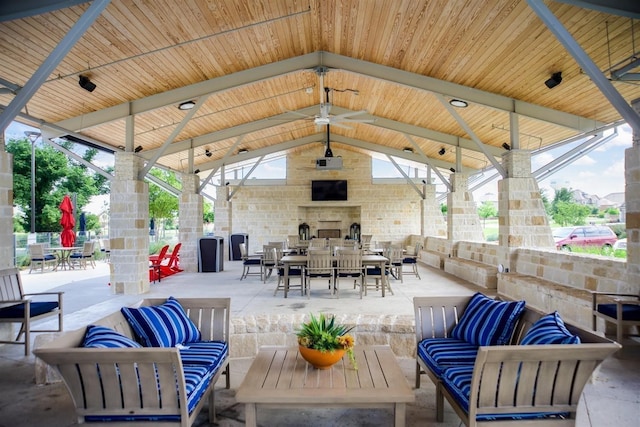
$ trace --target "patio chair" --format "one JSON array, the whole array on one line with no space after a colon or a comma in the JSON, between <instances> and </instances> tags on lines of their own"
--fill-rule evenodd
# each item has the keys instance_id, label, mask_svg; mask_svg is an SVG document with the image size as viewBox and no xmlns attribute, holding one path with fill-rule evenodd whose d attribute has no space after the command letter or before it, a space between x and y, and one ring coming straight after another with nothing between
<instances>
[{"instance_id":1,"label":"patio chair","mask_svg":"<svg viewBox=\"0 0 640 427\"><path fill-rule=\"evenodd\" d=\"M164 277L172 275L183 271L179 266L179 251L181 247L181 243L177 243L174 247L172 252L169 255L165 256L166 263L162 262L159 267L160 269L160 274Z\"/></svg>"},{"instance_id":2,"label":"patio chair","mask_svg":"<svg viewBox=\"0 0 640 427\"><path fill-rule=\"evenodd\" d=\"M388 271L396 280L398 279L403 282L402 276L403 256L403 248L393 246L389 246L383 249L383 256L388 257L387 267Z\"/></svg>"},{"instance_id":3,"label":"patio chair","mask_svg":"<svg viewBox=\"0 0 640 427\"><path fill-rule=\"evenodd\" d=\"M169 245L166 245L161 248L160 252L156 255L149 255L149 269L150 281L155 282L156 280L161 281L161 271L160 267L163 261L166 257L169 247Z\"/></svg>"},{"instance_id":4,"label":"patio chair","mask_svg":"<svg viewBox=\"0 0 640 427\"><path fill-rule=\"evenodd\" d=\"M6 340L0 341L4 344L17 344L25 346L25 356L29 356L30 350L31 332L60 332L63 328L63 302L62 298L63 292L24 293L19 270L15 268L8 269L0 270L0 323L17 323L21 325L15 340L10 341ZM50 329L44 330L32 329L32 322L52 316L58 316L58 329ZM56 295L58 299L43 301L42 297ZM24 341L19 340L24 334Z\"/></svg>"},{"instance_id":5,"label":"patio chair","mask_svg":"<svg viewBox=\"0 0 640 427\"><path fill-rule=\"evenodd\" d=\"M272 249L276 248L277 250L280 246L268 245L263 245L263 251L261 261L261 276L264 284L266 281L272 274L273 270L276 266L276 260Z\"/></svg>"},{"instance_id":6,"label":"patio chair","mask_svg":"<svg viewBox=\"0 0 640 427\"><path fill-rule=\"evenodd\" d=\"M273 248L274 253L273 255L276 261L276 266L278 277L278 281L274 293L275 297L277 293L280 290L284 291L286 284L284 279L285 273L284 269L285 267L281 261L283 254L282 250L275 248ZM289 284L289 290L299 287L301 291L301 295L304 295L305 288L304 287L304 277L302 273L303 269L300 267L290 267L288 272ZM300 283L292 286L291 281L292 278L300 278Z\"/></svg>"},{"instance_id":7,"label":"patio chair","mask_svg":"<svg viewBox=\"0 0 640 427\"><path fill-rule=\"evenodd\" d=\"M365 234L361 235L360 241L361 249L364 251L368 251L370 248L371 241L372 239L372 235L363 235Z\"/></svg>"},{"instance_id":8,"label":"patio chair","mask_svg":"<svg viewBox=\"0 0 640 427\"><path fill-rule=\"evenodd\" d=\"M640 327L640 295L619 293L601 292L592 291L592 300L593 330L597 332L597 319L599 318L607 322L614 324L616 328L616 341L621 345L623 340L625 327Z\"/></svg>"},{"instance_id":9,"label":"patio chair","mask_svg":"<svg viewBox=\"0 0 640 427\"><path fill-rule=\"evenodd\" d=\"M382 287L385 286L385 292L388 292L393 295L393 290L391 289L390 282L388 277L390 273L389 268L386 267L382 268L379 266L364 265L363 272L364 270L364 278L360 295L362 299L362 294L367 295L368 293L368 289L373 288L377 291L382 290ZM372 278L374 282L369 282Z\"/></svg>"},{"instance_id":10,"label":"patio chair","mask_svg":"<svg viewBox=\"0 0 640 427\"><path fill-rule=\"evenodd\" d=\"M87 264L90 263L93 268L95 268L95 241L89 241L84 243L82 252L76 252L72 253L69 257L69 262L70 266L75 264L85 269L87 268Z\"/></svg>"},{"instance_id":11,"label":"patio chair","mask_svg":"<svg viewBox=\"0 0 640 427\"><path fill-rule=\"evenodd\" d=\"M104 254L105 258L105 262L109 262L110 260L110 239L101 239L101 252Z\"/></svg>"},{"instance_id":12,"label":"patio chair","mask_svg":"<svg viewBox=\"0 0 640 427\"><path fill-rule=\"evenodd\" d=\"M327 247L327 243L326 239L320 238L315 238L310 240L308 245L308 249L323 249Z\"/></svg>"},{"instance_id":13,"label":"patio chair","mask_svg":"<svg viewBox=\"0 0 640 427\"><path fill-rule=\"evenodd\" d=\"M299 235L289 235L287 238L287 245L289 249L295 249L297 253L300 241Z\"/></svg>"},{"instance_id":14,"label":"patio chair","mask_svg":"<svg viewBox=\"0 0 640 427\"><path fill-rule=\"evenodd\" d=\"M315 250L309 250L307 256L307 265L305 269L305 287L307 291L307 297L310 298L311 288L311 281L314 279L321 279L328 280L329 288L333 294L334 278L333 258L329 249L317 249Z\"/></svg>"},{"instance_id":15,"label":"patio chair","mask_svg":"<svg viewBox=\"0 0 640 427\"><path fill-rule=\"evenodd\" d=\"M51 264L52 270L57 270L58 260L56 254L45 253L44 244L28 244L28 249L30 257L30 266L29 275L33 269L39 267L42 273L47 264Z\"/></svg>"},{"instance_id":16,"label":"patio chair","mask_svg":"<svg viewBox=\"0 0 640 427\"><path fill-rule=\"evenodd\" d=\"M240 280L242 280L249 275L260 275L262 278L261 265L261 257L257 255L249 256L247 250L246 243L240 243L239 247L243 264L243 271ZM250 271L251 267L256 267L260 269L259 271L251 273Z\"/></svg>"},{"instance_id":17,"label":"patio chair","mask_svg":"<svg viewBox=\"0 0 640 427\"><path fill-rule=\"evenodd\" d=\"M406 275L411 274L415 275L420 280L420 276L418 270L417 260L421 251L423 247L422 243L418 242L413 249L413 253L408 253L404 255L402 263L403 267L401 271L402 275ZM411 266L413 270L409 271L404 269L405 265Z\"/></svg>"},{"instance_id":18,"label":"patio chair","mask_svg":"<svg viewBox=\"0 0 640 427\"><path fill-rule=\"evenodd\" d=\"M360 283L360 292L362 292L363 271L362 260L362 254L360 249L337 249L337 259L335 281L334 294L339 297L339 292L340 288L339 284L341 278L348 278L353 279L354 283L353 286L354 290L359 279Z\"/></svg>"}]
</instances>

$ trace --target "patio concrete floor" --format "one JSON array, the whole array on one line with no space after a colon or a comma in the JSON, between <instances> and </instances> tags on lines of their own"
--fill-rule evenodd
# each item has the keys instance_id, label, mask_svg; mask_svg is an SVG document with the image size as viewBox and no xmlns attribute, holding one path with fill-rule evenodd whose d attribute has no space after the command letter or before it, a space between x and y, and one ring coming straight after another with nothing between
<instances>
[{"instance_id":1,"label":"patio concrete floor","mask_svg":"<svg viewBox=\"0 0 640 427\"><path fill-rule=\"evenodd\" d=\"M151 291L144 295L112 295L109 283L109 266L99 261L95 269L22 274L26 293L53 290L65 291L65 330L79 328L120 308L146 297L158 296L195 297L232 296L232 317L248 314L328 311L335 313L347 312L413 314L412 296L456 294L470 294L480 289L441 271L420 266L421 281L412 276L404 276L404 283L391 281L395 295L370 295L361 300L355 292L344 290L338 300L316 291L310 300L295 292L285 300L280 292L275 298L273 292L277 278L272 278L265 284L255 275L240 282L241 262L224 260L224 270L216 273L180 273L151 285ZM61 427L76 425L72 403L62 383L39 386L35 384L34 356L25 357L21 346L3 345L0 349L0 427L44 426ZM576 423L577 427L636 427L640 418L640 345L634 341L615 356L607 359L584 390ZM293 410L258 409L259 426L393 426L393 415L391 411L380 409L323 409ZM231 390L224 389L222 380L216 390L217 426L244 426L244 406L235 401L235 392L247 371L252 358L231 359ZM445 423L437 423L435 419L435 388L427 377L423 375L421 388L416 391L416 402L407 406L406 426L447 427L460 426L460 420L445 402ZM413 387L415 361L410 358L398 358L409 384ZM208 426L205 409L196 420L195 426Z\"/></svg>"}]
</instances>

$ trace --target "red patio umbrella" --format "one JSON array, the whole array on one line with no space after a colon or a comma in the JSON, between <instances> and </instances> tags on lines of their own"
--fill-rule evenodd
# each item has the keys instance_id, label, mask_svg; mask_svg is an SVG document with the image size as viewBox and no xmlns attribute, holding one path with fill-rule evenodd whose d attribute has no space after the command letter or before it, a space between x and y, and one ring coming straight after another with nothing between
<instances>
[{"instance_id":1,"label":"red patio umbrella","mask_svg":"<svg viewBox=\"0 0 640 427\"><path fill-rule=\"evenodd\" d=\"M68 195L65 195L59 207L62 213L60 221L61 227L62 225L62 230L60 238L61 244L64 247L73 247L75 240L75 233L73 229L75 225L75 220L73 214L73 206L71 201Z\"/></svg>"}]
</instances>

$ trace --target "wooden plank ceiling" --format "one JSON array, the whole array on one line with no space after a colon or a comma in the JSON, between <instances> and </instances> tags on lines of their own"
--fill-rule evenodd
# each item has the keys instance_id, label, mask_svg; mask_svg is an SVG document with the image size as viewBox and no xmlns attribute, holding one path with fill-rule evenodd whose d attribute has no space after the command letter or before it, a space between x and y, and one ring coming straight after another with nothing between
<instances>
[{"instance_id":1,"label":"wooden plank ceiling","mask_svg":"<svg viewBox=\"0 0 640 427\"><path fill-rule=\"evenodd\" d=\"M461 150L463 168L470 172L492 165L473 139L478 138L490 155L499 157L504 142L509 142L510 111L519 110L520 148L535 150L621 119L618 113L523 0L302 0L215 0L113 0L34 95L17 120L42 127L49 136L75 135L117 150L126 146L126 118L134 115L134 146L142 146L141 156L152 160L166 141L170 141L157 163L173 170L187 172L191 151L195 168L205 172L219 165L224 155L228 164L285 148L312 147L322 157L326 128L301 115L318 116L328 86L333 115L364 110L368 113L351 117L372 119L374 123L344 123L350 127L331 126L333 153L338 156L342 150L380 151L424 163L420 150L439 168L456 167L456 150ZM33 16L0 22L0 79L23 87L89 5L85 3ZM633 59L640 41L639 21L548 0L547 5L605 74ZM614 86L628 102L640 97L638 82L613 81ZM189 112L177 109L181 101L204 101L182 128L178 127ZM562 83L551 90L543 84L555 71L562 72ZM98 87L90 93L78 85L79 75L87 76ZM452 109L447 104L453 97L468 101L469 107ZM14 95L0 90L0 104L7 107ZM404 147L414 147L414 154L403 151ZM465 132L460 120L474 133ZM238 156L238 149L250 150Z\"/></svg>"}]
</instances>

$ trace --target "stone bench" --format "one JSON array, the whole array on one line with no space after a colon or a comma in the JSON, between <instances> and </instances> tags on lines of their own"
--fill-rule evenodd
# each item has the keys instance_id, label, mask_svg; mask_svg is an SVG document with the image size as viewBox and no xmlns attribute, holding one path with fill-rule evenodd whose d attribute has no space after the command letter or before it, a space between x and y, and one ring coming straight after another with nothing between
<instances>
[{"instance_id":1,"label":"stone bench","mask_svg":"<svg viewBox=\"0 0 640 427\"><path fill-rule=\"evenodd\" d=\"M444 267L444 261L450 256L451 250L451 241L445 238L433 237L431 236L426 238L422 249L419 256L418 261L424 265L442 270Z\"/></svg>"},{"instance_id":2,"label":"stone bench","mask_svg":"<svg viewBox=\"0 0 640 427\"><path fill-rule=\"evenodd\" d=\"M522 299L537 309L546 312L557 310L569 321L584 328L591 329L593 324L592 301L592 292L633 293L632 285L626 281L626 261L619 259L597 255L579 254L549 249L517 248L511 253L510 272L498 273L497 293L513 299ZM604 320L600 326L604 327Z\"/></svg>"},{"instance_id":3,"label":"stone bench","mask_svg":"<svg viewBox=\"0 0 640 427\"><path fill-rule=\"evenodd\" d=\"M450 257L444 259L444 271L457 277L484 288L493 290L497 288L497 275L498 255L497 257L498 245L489 243L465 241L460 241L455 243Z\"/></svg>"}]
</instances>

